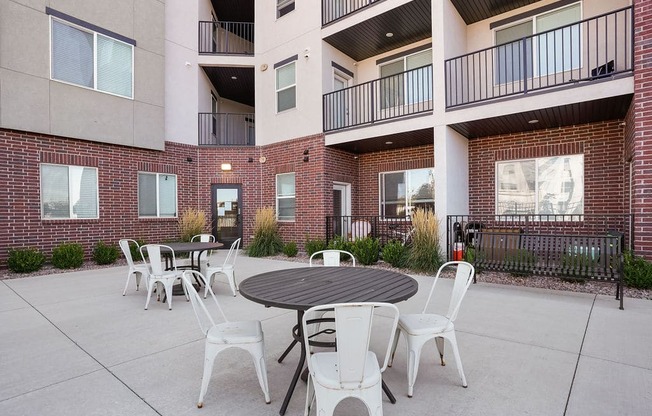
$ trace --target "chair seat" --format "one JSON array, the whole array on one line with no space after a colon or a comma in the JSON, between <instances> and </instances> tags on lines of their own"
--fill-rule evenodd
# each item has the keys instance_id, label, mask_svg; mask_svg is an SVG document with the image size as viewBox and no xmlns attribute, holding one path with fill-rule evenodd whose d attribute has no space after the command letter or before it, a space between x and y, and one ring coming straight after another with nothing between
<instances>
[{"instance_id":1,"label":"chair seat","mask_svg":"<svg viewBox=\"0 0 652 416\"><path fill-rule=\"evenodd\" d=\"M149 269L146 265L142 264L137 264L139 265L134 265L133 268L134 272L139 272L143 274L147 274L149 273Z\"/></svg>"},{"instance_id":2,"label":"chair seat","mask_svg":"<svg viewBox=\"0 0 652 416\"><path fill-rule=\"evenodd\" d=\"M260 321L237 321L235 322L226 322L214 326L209 329L207 335L207 340L209 343L224 344L230 344L257 343L263 341L263 333Z\"/></svg>"},{"instance_id":3,"label":"chair seat","mask_svg":"<svg viewBox=\"0 0 652 416\"><path fill-rule=\"evenodd\" d=\"M445 332L451 330L453 330L454 326L447 317L436 314L408 314L404 315L400 315L398 327L410 335L422 335Z\"/></svg>"},{"instance_id":4,"label":"chair seat","mask_svg":"<svg viewBox=\"0 0 652 416\"><path fill-rule=\"evenodd\" d=\"M326 352L313 354L310 358L313 371L313 378L314 382L324 387L333 389L350 388L368 388L378 384L381 380L381 373L377 358L374 352L368 351L366 355L366 359L364 376L361 382L350 386L340 386L338 372L338 365L337 352Z\"/></svg>"}]
</instances>

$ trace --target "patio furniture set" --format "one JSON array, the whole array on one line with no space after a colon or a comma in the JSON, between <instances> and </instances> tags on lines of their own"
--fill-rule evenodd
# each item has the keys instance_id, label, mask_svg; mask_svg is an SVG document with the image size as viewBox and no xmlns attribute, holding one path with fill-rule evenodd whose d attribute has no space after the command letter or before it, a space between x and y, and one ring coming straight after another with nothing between
<instances>
[{"instance_id":1,"label":"patio furniture set","mask_svg":"<svg viewBox=\"0 0 652 416\"><path fill-rule=\"evenodd\" d=\"M234 266L239 240L231 247L225 263L218 268L201 261L201 253L215 248L215 241L195 242L181 249L190 253L190 263L184 271L176 263L174 246L148 245L140 247L144 264L134 263L129 250L129 240L121 240L120 244L129 264L127 287L132 274L136 276L137 290L142 276L146 279L148 290L146 309L155 283L162 282L171 309L171 283L181 279L184 294L190 302L206 339L204 367L197 407L203 407L215 359L221 351L233 347L248 351L252 356L256 372L266 403L271 402L266 366L264 336L260 321L229 321L211 287L216 273L225 273L234 296L239 292L245 298L262 305L297 311L297 322L291 330L291 343L277 361L281 362L295 345L300 344L300 357L279 412L284 415L302 372L308 384L304 414L309 415L313 408L318 415L331 415L340 401L348 397L358 398L365 404L370 414L382 414L382 396L383 390L393 404L397 400L382 379L382 373L392 365L400 334L407 340L407 364L408 396L412 397L418 369L421 349L427 341L434 339L444 366L444 338L450 342L462 385L467 386L457 345L453 324L464 296L474 277L474 266L464 261L449 262L442 265L433 281L425 306L420 314L400 314L395 303L409 299L418 292L418 283L411 277L394 271L355 267L355 257L350 253L338 250L325 250L310 257L310 267L265 272L245 279L238 287L234 274ZM450 267L457 268L447 313L441 315L428 312L436 285L443 270ZM384 355L381 362L370 347L372 333L383 335ZM351 257L352 267L340 266L340 255ZM204 287L204 300L209 293L212 301L204 302L198 292L197 282ZM215 319L208 306L218 310L219 319ZM318 255L324 259L322 265L315 262Z\"/></svg>"}]
</instances>

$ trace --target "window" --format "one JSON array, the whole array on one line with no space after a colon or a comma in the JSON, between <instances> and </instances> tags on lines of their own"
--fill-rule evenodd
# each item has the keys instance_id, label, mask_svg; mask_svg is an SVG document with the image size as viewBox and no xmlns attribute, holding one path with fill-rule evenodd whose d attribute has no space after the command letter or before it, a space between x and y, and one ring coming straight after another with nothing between
<instances>
[{"instance_id":1,"label":"window","mask_svg":"<svg viewBox=\"0 0 652 416\"><path fill-rule=\"evenodd\" d=\"M41 184L41 215L43 219L66 219L89 218L98 218L98 176L96 168L89 167L45 164L41 164L40 168Z\"/></svg>"},{"instance_id":2,"label":"window","mask_svg":"<svg viewBox=\"0 0 652 416\"><path fill-rule=\"evenodd\" d=\"M276 84L277 106L277 112L281 112L296 107L296 89L295 66L295 62L290 63L276 69Z\"/></svg>"},{"instance_id":3,"label":"window","mask_svg":"<svg viewBox=\"0 0 652 416\"><path fill-rule=\"evenodd\" d=\"M276 207L277 219L280 221L295 221L295 207L296 203L295 196L295 173L287 173L285 174L278 174L276 177Z\"/></svg>"},{"instance_id":4,"label":"window","mask_svg":"<svg viewBox=\"0 0 652 416\"><path fill-rule=\"evenodd\" d=\"M380 75L381 79L380 84L382 101L381 106L383 109L406 104L413 104L432 100L432 73L430 65L432 65L432 50L428 49L413 54L402 57L398 60L387 63L380 66Z\"/></svg>"},{"instance_id":5,"label":"window","mask_svg":"<svg viewBox=\"0 0 652 416\"><path fill-rule=\"evenodd\" d=\"M138 207L139 217L177 217L177 175L157 173L138 173Z\"/></svg>"},{"instance_id":6,"label":"window","mask_svg":"<svg viewBox=\"0 0 652 416\"><path fill-rule=\"evenodd\" d=\"M501 162L496 163L496 214L583 214L583 189L584 178L583 155L571 155Z\"/></svg>"},{"instance_id":7,"label":"window","mask_svg":"<svg viewBox=\"0 0 652 416\"><path fill-rule=\"evenodd\" d=\"M133 46L129 44L93 31L83 29L60 20L52 18L51 31L51 79L60 81L133 99Z\"/></svg>"},{"instance_id":8,"label":"window","mask_svg":"<svg viewBox=\"0 0 652 416\"><path fill-rule=\"evenodd\" d=\"M578 68L580 67L581 45L580 24L571 25L581 19L581 3L576 3L572 5L534 16L526 21L495 31L495 45L502 45L497 48L495 67L495 83L505 83L522 80L536 75L543 76ZM541 35L528 37L537 33ZM564 28L559 27L570 25Z\"/></svg>"},{"instance_id":9,"label":"window","mask_svg":"<svg viewBox=\"0 0 652 416\"><path fill-rule=\"evenodd\" d=\"M295 8L295 1L293 0L277 0L277 18L279 18L294 10Z\"/></svg>"},{"instance_id":10,"label":"window","mask_svg":"<svg viewBox=\"0 0 652 416\"><path fill-rule=\"evenodd\" d=\"M429 210L434 210L434 170L430 168L424 169L382 173L380 175L380 215L386 217L402 217L409 216L415 208L423 208Z\"/></svg>"}]
</instances>

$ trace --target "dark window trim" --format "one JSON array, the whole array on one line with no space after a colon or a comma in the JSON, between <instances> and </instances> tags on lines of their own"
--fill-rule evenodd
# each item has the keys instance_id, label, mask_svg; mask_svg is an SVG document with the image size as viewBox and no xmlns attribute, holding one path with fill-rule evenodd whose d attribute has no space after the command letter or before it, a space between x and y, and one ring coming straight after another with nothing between
<instances>
[{"instance_id":1,"label":"dark window trim","mask_svg":"<svg viewBox=\"0 0 652 416\"><path fill-rule=\"evenodd\" d=\"M280 67L290 63L294 61L298 60L298 55L295 55L278 62L274 64L274 69L276 69Z\"/></svg>"},{"instance_id":2,"label":"dark window trim","mask_svg":"<svg viewBox=\"0 0 652 416\"><path fill-rule=\"evenodd\" d=\"M399 53L376 60L376 65L380 65L380 64L394 60L408 55L428 49L432 49L432 43L428 43Z\"/></svg>"},{"instance_id":3,"label":"dark window trim","mask_svg":"<svg viewBox=\"0 0 652 416\"><path fill-rule=\"evenodd\" d=\"M121 41L133 45L135 48L136 44L135 40L111 31L74 17L64 13L58 11L49 7L46 7L46 14L50 15L73 24Z\"/></svg>"},{"instance_id":4,"label":"dark window trim","mask_svg":"<svg viewBox=\"0 0 652 416\"><path fill-rule=\"evenodd\" d=\"M354 78L354 73L351 71L333 61L331 63L333 68L334 68L351 77L352 78Z\"/></svg>"},{"instance_id":5,"label":"dark window trim","mask_svg":"<svg viewBox=\"0 0 652 416\"><path fill-rule=\"evenodd\" d=\"M537 15L550 11L561 8L568 5L581 2L578 0L561 0L554 3L531 10L527 12L522 13L491 23L490 24L490 29L493 29L499 27Z\"/></svg>"}]
</instances>

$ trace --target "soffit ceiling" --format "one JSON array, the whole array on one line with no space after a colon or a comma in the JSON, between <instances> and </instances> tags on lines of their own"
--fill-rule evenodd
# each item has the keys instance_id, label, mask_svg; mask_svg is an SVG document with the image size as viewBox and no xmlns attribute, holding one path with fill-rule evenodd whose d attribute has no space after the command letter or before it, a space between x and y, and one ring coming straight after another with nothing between
<instances>
[{"instance_id":1,"label":"soffit ceiling","mask_svg":"<svg viewBox=\"0 0 652 416\"><path fill-rule=\"evenodd\" d=\"M509 11L535 3L541 0L451 0L451 2L467 25L478 22Z\"/></svg>"},{"instance_id":2,"label":"soffit ceiling","mask_svg":"<svg viewBox=\"0 0 652 416\"><path fill-rule=\"evenodd\" d=\"M235 101L253 107L255 104L255 95L254 68L236 67L202 67L218 93L220 97Z\"/></svg>"},{"instance_id":3,"label":"soffit ceiling","mask_svg":"<svg viewBox=\"0 0 652 416\"><path fill-rule=\"evenodd\" d=\"M254 0L211 0L216 16L219 21L242 22L254 22Z\"/></svg>"},{"instance_id":4,"label":"soffit ceiling","mask_svg":"<svg viewBox=\"0 0 652 416\"><path fill-rule=\"evenodd\" d=\"M404 148L433 144L434 142L434 132L432 128L428 128L414 131L410 131L364 139L351 142L337 144L329 146L356 154L360 154L399 149Z\"/></svg>"}]
</instances>

